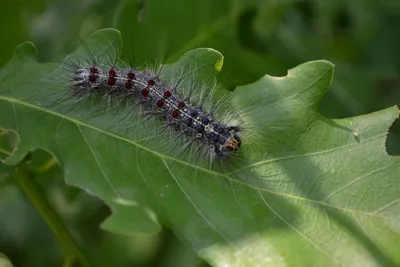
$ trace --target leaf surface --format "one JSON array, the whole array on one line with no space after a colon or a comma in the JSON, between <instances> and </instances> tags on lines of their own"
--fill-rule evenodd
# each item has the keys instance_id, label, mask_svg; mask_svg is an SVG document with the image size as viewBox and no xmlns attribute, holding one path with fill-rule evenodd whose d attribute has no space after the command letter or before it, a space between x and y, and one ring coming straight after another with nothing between
<instances>
[{"instance_id":1,"label":"leaf surface","mask_svg":"<svg viewBox=\"0 0 400 267\"><path fill-rule=\"evenodd\" d=\"M400 187L398 183L400 168L399 158L388 156L385 150L385 139L389 127L398 116L398 109L393 107L370 114L346 119L328 119L318 114L318 103L328 89L333 76L333 65L325 61L308 62L288 71L288 75L284 77L265 76L255 83L236 88L231 97L231 105L242 111L239 118L245 122L242 148L246 157L226 173L195 165L186 160L185 156L172 153L164 146L165 140L143 141L152 129L150 125L134 123L139 118L126 116L130 109L98 113L88 102L74 103L55 101L55 97L67 89L59 84L47 82L43 77L56 77L65 70L36 62L36 52L32 43L24 43L17 48L13 58L0 74L0 128L11 129L19 134L20 141L18 149L6 160L7 164L15 164L30 150L41 148L53 154L63 168L66 182L102 199L112 208L114 214L101 225L106 229L123 234L153 234L160 230L160 223L166 225L213 265L218 266L392 266L400 264L397 246L400 241ZM222 55L213 49L197 49L188 53L175 63L165 66L166 73L177 74L188 59L198 66L196 80L215 76L222 65ZM117 52L122 43L118 30L107 29L96 32L84 47L79 48L70 58L84 52L85 47L97 52L112 48Z\"/></svg>"}]
</instances>

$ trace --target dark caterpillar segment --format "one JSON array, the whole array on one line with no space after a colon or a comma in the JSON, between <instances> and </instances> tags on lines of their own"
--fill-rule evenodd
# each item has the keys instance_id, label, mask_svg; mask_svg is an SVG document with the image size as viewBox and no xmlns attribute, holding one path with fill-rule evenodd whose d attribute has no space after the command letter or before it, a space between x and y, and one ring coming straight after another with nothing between
<instances>
[{"instance_id":1,"label":"dark caterpillar segment","mask_svg":"<svg viewBox=\"0 0 400 267\"><path fill-rule=\"evenodd\" d=\"M168 125L174 125L174 129L182 132L192 140L196 140L211 149L217 157L224 158L233 154L237 151L241 144L240 129L236 126L228 126L214 120L213 116L209 113L205 112L199 107L184 100L175 93L166 85L150 74L134 69L119 69L113 68L106 70L96 66L79 68L75 71L73 93L79 95L84 95L88 93L97 93L104 94L112 92L117 94L126 95L126 94L133 95L145 101L138 101L146 103L159 114L165 119Z\"/></svg>"}]
</instances>

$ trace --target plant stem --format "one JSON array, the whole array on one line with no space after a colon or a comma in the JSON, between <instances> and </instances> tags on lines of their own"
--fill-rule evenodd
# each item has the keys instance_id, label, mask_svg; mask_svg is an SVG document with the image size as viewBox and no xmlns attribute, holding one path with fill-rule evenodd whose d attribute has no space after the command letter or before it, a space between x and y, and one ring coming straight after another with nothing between
<instances>
[{"instance_id":1,"label":"plant stem","mask_svg":"<svg viewBox=\"0 0 400 267\"><path fill-rule=\"evenodd\" d=\"M77 243L63 223L62 221L45 198L39 193L38 187L33 180L34 176L31 172L27 171L24 167L20 165L16 171L15 178L20 187L51 230L62 247L67 258L67 261L74 262L77 260L82 264L81 266L89 267L89 264L80 248Z\"/></svg>"}]
</instances>

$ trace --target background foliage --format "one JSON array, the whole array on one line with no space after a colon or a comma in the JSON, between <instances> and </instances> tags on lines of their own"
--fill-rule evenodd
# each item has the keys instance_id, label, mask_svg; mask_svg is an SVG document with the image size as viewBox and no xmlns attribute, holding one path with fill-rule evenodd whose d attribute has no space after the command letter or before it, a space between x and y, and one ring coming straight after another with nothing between
<instances>
[{"instance_id":1,"label":"background foliage","mask_svg":"<svg viewBox=\"0 0 400 267\"><path fill-rule=\"evenodd\" d=\"M281 1L228 1L150 1L126 3L114 1L8 1L0 11L1 32L4 39L1 45L0 65L5 64L9 59L15 46L26 40L32 40L38 48L40 60L45 61L53 60L63 53L69 52L79 44L76 34L83 38L99 28L114 26L126 32L134 31L134 38L149 38L150 47L135 47L137 61L150 51L157 51L168 56L167 60L175 60L188 50L198 47L213 47L224 55L223 81L229 88L254 81L266 73L273 75L284 75L288 69L305 61L323 58L336 64L334 83L320 105L320 111L324 116L339 118L367 113L400 103L400 57L397 52L400 42L400 36L396 33L400 23L400 4L397 0L374 1L370 0L358 1L291 0ZM197 266L202 263L167 230L154 237L131 238L118 236L99 230L97 225L110 213L102 202L72 188L66 188L60 176L58 179L44 179L37 181L71 231L98 261L104 266L177 266L177 261L184 266ZM6 254L16 266L61 266L63 256L52 234L12 180L6 178L6 170L0 177L0 251ZM400 155L399 121L391 128L387 143L388 154ZM158 17L151 22L160 24L157 33L145 31L149 24L136 22L147 16ZM35 158L47 159L47 153L38 152ZM54 169L52 177L60 175L61 171Z\"/></svg>"}]
</instances>

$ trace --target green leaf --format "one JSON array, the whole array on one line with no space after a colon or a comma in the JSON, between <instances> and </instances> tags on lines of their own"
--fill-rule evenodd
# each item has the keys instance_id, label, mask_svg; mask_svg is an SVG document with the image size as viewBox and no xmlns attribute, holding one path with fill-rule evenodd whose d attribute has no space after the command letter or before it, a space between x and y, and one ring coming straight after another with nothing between
<instances>
[{"instance_id":1,"label":"green leaf","mask_svg":"<svg viewBox=\"0 0 400 267\"><path fill-rule=\"evenodd\" d=\"M367 115L344 119L328 119L318 114L318 103L329 87L333 74L333 65L325 61L308 62L290 70L285 77L265 76L255 83L237 88L233 93L230 104L241 110L240 119L246 122L242 148L246 156L225 173L193 164L186 159L187 154L177 155L166 149L165 140L142 141L152 128L148 125L136 125L137 116L126 120L127 110L95 112L89 103L55 102L55 96L67 88L46 81L43 77L57 77L65 71L62 67L53 72L51 66L35 63L36 51L31 43L24 43L17 48L13 58L0 75L0 127L15 130L21 139L18 150L6 159L8 164L18 163L29 150L40 147L52 153L64 169L67 184L78 187L104 200L113 209L113 214L102 226L111 231L126 234L153 234L160 230L160 223L166 225L214 266L394 266L400 264L397 246L400 241L400 187L397 182L400 172L399 157L389 157L385 151L385 140L388 128L398 116L398 109L393 107ZM171 77L189 62L199 66L197 80L213 77L222 65L222 55L213 49L197 49L188 53L175 63L164 67ZM96 32L85 45L93 51L103 51L111 47L118 51L121 43L119 32L109 29ZM70 58L78 56L85 50L82 46Z\"/></svg>"},{"instance_id":2,"label":"green leaf","mask_svg":"<svg viewBox=\"0 0 400 267\"><path fill-rule=\"evenodd\" d=\"M11 267L13 266L9 260L4 254L0 253L0 267Z\"/></svg>"}]
</instances>

